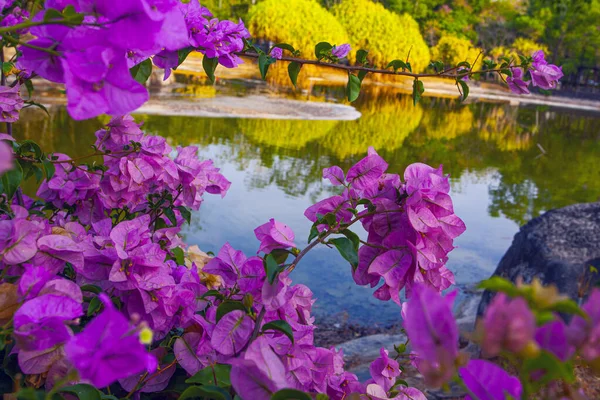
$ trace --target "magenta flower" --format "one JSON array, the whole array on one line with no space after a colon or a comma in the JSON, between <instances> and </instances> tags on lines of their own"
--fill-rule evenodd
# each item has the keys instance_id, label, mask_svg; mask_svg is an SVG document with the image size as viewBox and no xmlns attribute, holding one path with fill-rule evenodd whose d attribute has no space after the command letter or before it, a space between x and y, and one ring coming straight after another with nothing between
<instances>
[{"instance_id":1,"label":"magenta flower","mask_svg":"<svg viewBox=\"0 0 600 400\"><path fill-rule=\"evenodd\" d=\"M533 60L532 65L533 68L530 72L532 80L533 86L537 86L543 89L548 90L556 88L558 80L564 76L562 68L552 64L549 64L545 59L544 51L540 50L534 53L532 57Z\"/></svg>"},{"instance_id":2,"label":"magenta flower","mask_svg":"<svg viewBox=\"0 0 600 400\"><path fill-rule=\"evenodd\" d=\"M414 351L417 356L417 365L419 370L424 376L429 385L439 387L453 376L455 369L455 361L458 355L458 329L452 311L452 305L457 292L455 292L443 298L436 290L421 284L414 286L413 294L406 307L404 326L406 330Z\"/></svg>"},{"instance_id":3,"label":"magenta flower","mask_svg":"<svg viewBox=\"0 0 600 400\"><path fill-rule=\"evenodd\" d=\"M0 122L15 123L19 118L19 111L24 107L24 102L20 95L20 85L17 85L13 87L5 86L0 86Z\"/></svg>"},{"instance_id":4,"label":"magenta flower","mask_svg":"<svg viewBox=\"0 0 600 400\"><path fill-rule=\"evenodd\" d=\"M25 350L43 350L64 342L68 340L72 334L70 329L66 326L65 322L75 319L83 315L83 310L80 303L70 298L53 294L47 294L28 301L21 306L14 315L14 335L19 345L19 348Z\"/></svg>"},{"instance_id":5,"label":"magenta flower","mask_svg":"<svg viewBox=\"0 0 600 400\"><path fill-rule=\"evenodd\" d=\"M260 336L250 345L242 359L234 359L232 365L230 377L232 385L236 393L242 394L245 399L260 400L269 400L274 392L284 388L289 387L287 381L285 368L281 360L273 350L264 336Z\"/></svg>"},{"instance_id":6,"label":"magenta flower","mask_svg":"<svg viewBox=\"0 0 600 400\"><path fill-rule=\"evenodd\" d=\"M569 325L567 333L569 343L576 347L578 351L585 360L589 361L593 361L600 358L600 290L596 288L592 292L586 302L582 307L590 319L587 320L579 316L574 316Z\"/></svg>"},{"instance_id":7,"label":"magenta flower","mask_svg":"<svg viewBox=\"0 0 600 400\"><path fill-rule=\"evenodd\" d=\"M380 357L371 363L369 370L372 378L377 384L385 389L388 392L395 383L396 377L400 375L399 363L395 360L388 357L388 351L381 347L380 352Z\"/></svg>"},{"instance_id":8,"label":"magenta flower","mask_svg":"<svg viewBox=\"0 0 600 400\"><path fill-rule=\"evenodd\" d=\"M225 355L232 356L238 353L244 348L251 336L254 328L254 323L250 317L244 312L240 310L235 310L228 313L219 320L216 325L212 334L211 341L211 345L220 353Z\"/></svg>"},{"instance_id":9,"label":"magenta flower","mask_svg":"<svg viewBox=\"0 0 600 400\"><path fill-rule=\"evenodd\" d=\"M2 140L4 134L0 134L0 176L14 167L13 160L13 153L11 145L4 140Z\"/></svg>"},{"instance_id":10,"label":"magenta flower","mask_svg":"<svg viewBox=\"0 0 600 400\"><path fill-rule=\"evenodd\" d=\"M482 345L482 349L486 356L491 357L497 356L503 349L515 353L522 351L531 343L534 338L536 327L535 317L529 308L526 301L522 298L509 299L505 294L499 293L494 298L488 307L483 318L484 337Z\"/></svg>"},{"instance_id":11,"label":"magenta flower","mask_svg":"<svg viewBox=\"0 0 600 400\"><path fill-rule=\"evenodd\" d=\"M332 55L338 58L338 59L342 59L346 57L349 53L352 47L348 44L343 44L339 46L333 46L332 51Z\"/></svg>"},{"instance_id":12,"label":"magenta flower","mask_svg":"<svg viewBox=\"0 0 600 400\"><path fill-rule=\"evenodd\" d=\"M559 80L565 75L562 71L562 68L552 64L548 64L546 65L540 65L535 69L530 71L531 76L532 80L533 86L537 86L541 88L546 90L555 89Z\"/></svg>"},{"instance_id":13,"label":"magenta flower","mask_svg":"<svg viewBox=\"0 0 600 400\"><path fill-rule=\"evenodd\" d=\"M510 375L497 365L493 363L483 360L472 360L464 367L459 369L459 373L469 391L477 397L473 398L469 393L464 400L504 400L509 396L514 399L521 399L522 391L522 387L518 378Z\"/></svg>"},{"instance_id":14,"label":"magenta flower","mask_svg":"<svg viewBox=\"0 0 600 400\"><path fill-rule=\"evenodd\" d=\"M152 60L154 65L165 70L163 80L165 81L171 76L171 71L177 68L179 64L179 57L177 51L172 51L164 50L154 56Z\"/></svg>"},{"instance_id":15,"label":"magenta flower","mask_svg":"<svg viewBox=\"0 0 600 400\"><path fill-rule=\"evenodd\" d=\"M295 236L292 230L286 225L271 218L270 221L260 226L254 230L255 236L260 242L258 253L263 252L267 254L276 249L283 249L295 246L294 242Z\"/></svg>"},{"instance_id":16,"label":"magenta flower","mask_svg":"<svg viewBox=\"0 0 600 400\"><path fill-rule=\"evenodd\" d=\"M511 68L512 74L512 78L511 76L507 76L506 80L509 87L512 92L516 94L529 94L530 92L528 88L530 81L523 81L524 73L522 68Z\"/></svg>"},{"instance_id":17,"label":"magenta flower","mask_svg":"<svg viewBox=\"0 0 600 400\"><path fill-rule=\"evenodd\" d=\"M345 179L343 170L338 166L331 166L333 167L325 168L323 170L323 178L328 180L335 186L343 185Z\"/></svg>"},{"instance_id":18,"label":"magenta flower","mask_svg":"<svg viewBox=\"0 0 600 400\"><path fill-rule=\"evenodd\" d=\"M557 319L546 324L538 328L535 334L535 339L538 345L543 349L552 353L563 362L568 360L574 353L575 349L568 341L567 332L567 327L561 319Z\"/></svg>"},{"instance_id":19,"label":"magenta flower","mask_svg":"<svg viewBox=\"0 0 600 400\"><path fill-rule=\"evenodd\" d=\"M34 257L37 252L37 240L40 234L40 227L34 222L23 219L17 219L13 220L8 220L0 221L0 254L2 257L2 262L9 265L16 265L27 261Z\"/></svg>"},{"instance_id":20,"label":"magenta flower","mask_svg":"<svg viewBox=\"0 0 600 400\"><path fill-rule=\"evenodd\" d=\"M271 56L272 57L280 61L283 55L283 50L281 49L282 48L276 47L272 49L270 54Z\"/></svg>"},{"instance_id":21,"label":"magenta flower","mask_svg":"<svg viewBox=\"0 0 600 400\"><path fill-rule=\"evenodd\" d=\"M148 353L144 345L140 343L138 335L127 319L117 310L110 299L104 293L99 296L105 309L85 327L82 332L73 337L65 346L65 352L68 359L78 371L81 379L90 383L99 388L107 386L116 381L144 371L153 372L157 366L157 361L155 357Z\"/></svg>"},{"instance_id":22,"label":"magenta flower","mask_svg":"<svg viewBox=\"0 0 600 400\"><path fill-rule=\"evenodd\" d=\"M381 177L387 169L388 165L382 157L378 155L376 151L371 146L368 151L368 155L348 170L346 178L347 182L351 184L356 189L365 189L369 187Z\"/></svg>"}]
</instances>

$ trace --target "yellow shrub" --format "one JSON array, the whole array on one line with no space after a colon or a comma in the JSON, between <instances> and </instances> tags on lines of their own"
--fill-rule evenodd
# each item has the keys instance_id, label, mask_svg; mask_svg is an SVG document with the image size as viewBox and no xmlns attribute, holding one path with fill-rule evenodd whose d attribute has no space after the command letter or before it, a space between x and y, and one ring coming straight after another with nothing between
<instances>
[{"instance_id":1,"label":"yellow shrub","mask_svg":"<svg viewBox=\"0 0 600 400\"><path fill-rule=\"evenodd\" d=\"M333 7L332 12L346 29L350 38L350 43L353 49L351 60L355 58L356 50L361 49L369 50L369 58L376 66L385 67L389 61L396 59L405 60L410 50L410 62L415 72L423 71L430 61L430 52L419 30L418 24L409 14L399 15L387 10L380 4L367 0L344 0L339 4Z\"/></svg>"},{"instance_id":2,"label":"yellow shrub","mask_svg":"<svg viewBox=\"0 0 600 400\"><path fill-rule=\"evenodd\" d=\"M319 140L333 130L340 121L322 121L300 120L283 120L255 119L239 119L238 124L239 130L257 144L295 150L303 149L309 141Z\"/></svg>"},{"instance_id":3,"label":"yellow shrub","mask_svg":"<svg viewBox=\"0 0 600 400\"><path fill-rule=\"evenodd\" d=\"M368 103L367 107L359 107L362 117L354 121L341 121L332 132L321 139L321 145L341 160L354 156L365 154L369 146L373 146L377 150L392 151L401 147L406 139L419 125L423 116L423 110L420 105L414 106L411 97L403 96L393 99L379 98Z\"/></svg>"},{"instance_id":4,"label":"yellow shrub","mask_svg":"<svg viewBox=\"0 0 600 400\"><path fill-rule=\"evenodd\" d=\"M248 29L253 37L269 40L278 43L289 43L302 52L302 56L306 58L314 58L314 47L318 42L325 41L335 44L340 45L348 42L348 35L342 26L327 10L320 6L316 0L265 0L252 7L249 12L248 21Z\"/></svg>"},{"instance_id":5,"label":"yellow shrub","mask_svg":"<svg viewBox=\"0 0 600 400\"><path fill-rule=\"evenodd\" d=\"M456 66L459 62L468 61L475 71L481 69L483 54L478 57L481 51L481 49L474 47L470 40L462 38L450 34L446 34L440 38L440 39L436 46L431 49L432 60L438 60L443 61L446 67ZM477 58L476 66L473 64Z\"/></svg>"},{"instance_id":6,"label":"yellow shrub","mask_svg":"<svg viewBox=\"0 0 600 400\"><path fill-rule=\"evenodd\" d=\"M516 63L520 62L518 55L531 56L536 50L543 50L547 56L549 53L547 46L538 43L532 40L523 38L517 38L510 47L501 46L494 48L490 51L490 56L497 61L499 57L503 56L512 57Z\"/></svg>"},{"instance_id":7,"label":"yellow shrub","mask_svg":"<svg viewBox=\"0 0 600 400\"><path fill-rule=\"evenodd\" d=\"M425 127L426 136L430 138L437 139L451 140L461 135L469 133L473 129L474 123L474 117L470 108L466 106L453 110L444 110L444 113L429 112L424 115L421 126Z\"/></svg>"}]
</instances>

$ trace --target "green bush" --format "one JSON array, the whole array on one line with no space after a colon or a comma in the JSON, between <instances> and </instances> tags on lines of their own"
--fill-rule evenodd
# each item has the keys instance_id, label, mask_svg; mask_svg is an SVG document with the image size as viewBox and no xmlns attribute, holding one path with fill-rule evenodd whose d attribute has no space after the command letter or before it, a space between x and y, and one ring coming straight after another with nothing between
<instances>
[{"instance_id":1,"label":"green bush","mask_svg":"<svg viewBox=\"0 0 600 400\"><path fill-rule=\"evenodd\" d=\"M248 29L253 37L281 43L289 43L302 52L302 56L306 58L314 58L314 47L318 42L325 41L335 44L340 45L348 42L348 35L340 23L325 9L315 0L265 0L250 8L248 16Z\"/></svg>"},{"instance_id":2,"label":"green bush","mask_svg":"<svg viewBox=\"0 0 600 400\"><path fill-rule=\"evenodd\" d=\"M387 10L380 4L367 0L344 0L339 4L333 7L332 12L347 30L353 50L351 58L354 57L355 51L362 48L369 51L369 59L375 64L384 68L390 60L397 59L405 59L410 51L410 62L414 71L423 71L430 61L430 52L419 30L418 23L408 14L399 15Z\"/></svg>"}]
</instances>

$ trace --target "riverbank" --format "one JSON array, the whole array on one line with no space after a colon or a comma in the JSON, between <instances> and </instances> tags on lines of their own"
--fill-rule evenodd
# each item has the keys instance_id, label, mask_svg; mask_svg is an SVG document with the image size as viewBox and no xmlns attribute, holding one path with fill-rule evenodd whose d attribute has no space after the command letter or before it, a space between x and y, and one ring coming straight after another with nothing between
<instances>
[{"instance_id":1,"label":"riverbank","mask_svg":"<svg viewBox=\"0 0 600 400\"><path fill-rule=\"evenodd\" d=\"M547 96L534 94L526 95L516 95L509 91L507 87L498 84L488 83L471 82L468 102L480 101L508 103L515 106L524 105L538 105L600 113L600 101L596 101L555 96ZM348 80L345 72L329 69L325 67L315 67L309 66L304 68L300 75L298 86L302 91L310 90L315 86L321 85L344 86ZM449 97L459 99L459 94L455 84L452 80L439 78L421 78L425 85L425 91L424 96L437 97ZM218 79L250 79L255 80L260 78L255 59L245 59L245 63L234 69L229 69L219 66L215 74ZM393 80L379 81L371 80L367 75L362 87L370 86L376 89L386 89L408 94L412 93L412 79L401 77L393 77ZM178 69L178 73L189 74L198 74L205 76L201 65L202 61L201 57L190 56ZM285 72L287 68L280 68L276 73L270 72L271 76L267 80L269 84L274 84L291 88L291 84Z\"/></svg>"}]
</instances>

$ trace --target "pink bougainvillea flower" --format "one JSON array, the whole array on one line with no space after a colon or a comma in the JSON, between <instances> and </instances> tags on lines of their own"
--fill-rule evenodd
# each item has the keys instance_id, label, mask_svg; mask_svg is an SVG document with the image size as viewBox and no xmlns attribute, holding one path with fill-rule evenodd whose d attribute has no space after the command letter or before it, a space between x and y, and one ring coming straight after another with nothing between
<instances>
[{"instance_id":1,"label":"pink bougainvillea flower","mask_svg":"<svg viewBox=\"0 0 600 400\"><path fill-rule=\"evenodd\" d=\"M522 387L519 379L509 374L496 364L483 360L472 360L464 367L459 369L459 373L469 391L477 397L473 398L469 393L464 400L505 400L509 394L515 400L521 399L522 391Z\"/></svg>"},{"instance_id":2,"label":"pink bougainvillea flower","mask_svg":"<svg viewBox=\"0 0 600 400\"><path fill-rule=\"evenodd\" d=\"M562 361L566 361L574 354L575 348L568 342L567 327L565 323L560 319L556 319L538 328L535 334L535 339L538 345L543 349L552 353Z\"/></svg>"},{"instance_id":3,"label":"pink bougainvillea flower","mask_svg":"<svg viewBox=\"0 0 600 400\"><path fill-rule=\"evenodd\" d=\"M263 224L254 230L255 236L260 242L260 246L258 252L263 252L267 254L276 249L283 249L295 246L294 242L295 236L292 230L286 225L271 218L268 223Z\"/></svg>"},{"instance_id":4,"label":"pink bougainvillea flower","mask_svg":"<svg viewBox=\"0 0 600 400\"><path fill-rule=\"evenodd\" d=\"M452 311L452 305L457 292L443 297L434 289L418 283L414 288L412 296L408 302L405 312L406 318L403 325L406 330L414 351L418 355L417 364L418 368L430 385L438 387L445 383L453 376L455 369L455 361L458 355L458 329Z\"/></svg>"},{"instance_id":5,"label":"pink bougainvillea flower","mask_svg":"<svg viewBox=\"0 0 600 400\"><path fill-rule=\"evenodd\" d=\"M219 353L230 356L240 352L244 348L251 336L254 328L254 323L250 317L244 312L240 310L235 310L228 313L218 321L214 329L211 339L211 344Z\"/></svg>"},{"instance_id":6,"label":"pink bougainvillea flower","mask_svg":"<svg viewBox=\"0 0 600 400\"><path fill-rule=\"evenodd\" d=\"M549 64L545 59L544 51L540 50L533 54L532 70L530 70L533 86L537 86L543 89L548 90L556 88L558 82L564 75L562 68L552 64Z\"/></svg>"},{"instance_id":7,"label":"pink bougainvillea flower","mask_svg":"<svg viewBox=\"0 0 600 400\"><path fill-rule=\"evenodd\" d=\"M270 54L271 56L272 57L280 61L283 55L283 50L281 49L282 48L276 47L272 49Z\"/></svg>"},{"instance_id":8,"label":"pink bougainvillea flower","mask_svg":"<svg viewBox=\"0 0 600 400\"><path fill-rule=\"evenodd\" d=\"M381 347L380 352L380 357L375 360L370 366L369 370L372 378L377 384L385 389L385 391L389 391L396 381L396 377L400 375L399 363L395 360L390 358L388 351Z\"/></svg>"},{"instance_id":9,"label":"pink bougainvillea flower","mask_svg":"<svg viewBox=\"0 0 600 400\"><path fill-rule=\"evenodd\" d=\"M144 345L140 342L140 338L127 319L117 310L108 296L101 293L100 297L105 309L85 327L82 332L74 336L65 346L65 352L68 359L78 371L82 380L90 383L99 388L107 386L116 381L144 371L153 372L157 366L157 361L155 357L148 353Z\"/></svg>"},{"instance_id":10,"label":"pink bougainvillea flower","mask_svg":"<svg viewBox=\"0 0 600 400\"><path fill-rule=\"evenodd\" d=\"M593 361L600 358L600 289L595 288L582 308L590 319L587 320L579 316L574 316L569 325L567 332L569 343L576 347L578 351L585 360L589 361Z\"/></svg>"},{"instance_id":11,"label":"pink bougainvillea flower","mask_svg":"<svg viewBox=\"0 0 600 400\"><path fill-rule=\"evenodd\" d=\"M286 377L286 372L285 367L264 336L260 336L249 346L243 358L233 360L230 377L232 385L236 393L242 394L245 399L260 400L270 400L273 393L284 388L289 387Z\"/></svg>"},{"instance_id":12,"label":"pink bougainvillea flower","mask_svg":"<svg viewBox=\"0 0 600 400\"><path fill-rule=\"evenodd\" d=\"M28 301L23 304L17 311L14 316L14 335L19 345L19 349L30 350L43 350L64 342L68 340L72 334L65 322L75 319L83 315L82 304L70 298L54 294L47 294Z\"/></svg>"},{"instance_id":13,"label":"pink bougainvillea flower","mask_svg":"<svg viewBox=\"0 0 600 400\"><path fill-rule=\"evenodd\" d=\"M493 357L499 354L503 350L507 350L511 352L517 353L523 350L534 338L536 327L535 317L529 308L526 301L522 298L509 299L505 294L499 293L494 298L488 307L483 318L484 338L482 344L482 349L485 355L489 357Z\"/></svg>"},{"instance_id":14,"label":"pink bougainvillea flower","mask_svg":"<svg viewBox=\"0 0 600 400\"><path fill-rule=\"evenodd\" d=\"M331 166L333 167L325 168L323 170L323 178L328 180L335 186L343 185L345 179L343 170L338 166Z\"/></svg>"},{"instance_id":15,"label":"pink bougainvillea flower","mask_svg":"<svg viewBox=\"0 0 600 400\"><path fill-rule=\"evenodd\" d=\"M507 83L511 91L516 94L529 94L530 92L528 88L530 81L524 81L523 76L524 78L524 73L522 68L511 68L512 73L512 77L507 75L506 79Z\"/></svg>"},{"instance_id":16,"label":"pink bougainvillea flower","mask_svg":"<svg viewBox=\"0 0 600 400\"><path fill-rule=\"evenodd\" d=\"M4 86L0 86L0 122L15 123L19 118L19 111L24 107L24 102L20 95L20 85L16 84L14 87Z\"/></svg>"},{"instance_id":17,"label":"pink bougainvillea flower","mask_svg":"<svg viewBox=\"0 0 600 400\"><path fill-rule=\"evenodd\" d=\"M339 46L333 46L332 51L332 55L338 58L339 59L345 58L349 53L352 47L348 44L343 44Z\"/></svg>"},{"instance_id":18,"label":"pink bougainvillea flower","mask_svg":"<svg viewBox=\"0 0 600 400\"><path fill-rule=\"evenodd\" d=\"M13 158L13 152L11 146L2 139L0 135L0 176L4 174L5 172L10 170L14 167Z\"/></svg>"}]
</instances>

